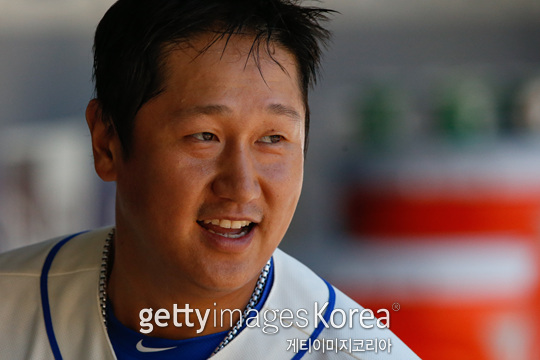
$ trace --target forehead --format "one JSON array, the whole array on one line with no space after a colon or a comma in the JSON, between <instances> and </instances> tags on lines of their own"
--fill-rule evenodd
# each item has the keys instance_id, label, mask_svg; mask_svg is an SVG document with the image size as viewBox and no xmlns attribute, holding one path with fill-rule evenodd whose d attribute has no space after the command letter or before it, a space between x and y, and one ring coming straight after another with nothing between
<instances>
[{"instance_id":1,"label":"forehead","mask_svg":"<svg viewBox=\"0 0 540 360\"><path fill-rule=\"evenodd\" d=\"M185 78L194 81L198 77L206 75L220 75L224 77L236 71L236 79L233 75L230 80L242 81L240 78L265 81L269 87L271 81L279 78L281 82L273 81L273 86L279 86L288 83L294 83L300 95L303 96L298 61L292 53L276 42L257 39L251 35L227 35L223 36L212 33L203 33L184 41L166 46L163 52L164 87L175 77L181 75ZM219 69L223 71L216 73L210 70Z\"/></svg>"}]
</instances>

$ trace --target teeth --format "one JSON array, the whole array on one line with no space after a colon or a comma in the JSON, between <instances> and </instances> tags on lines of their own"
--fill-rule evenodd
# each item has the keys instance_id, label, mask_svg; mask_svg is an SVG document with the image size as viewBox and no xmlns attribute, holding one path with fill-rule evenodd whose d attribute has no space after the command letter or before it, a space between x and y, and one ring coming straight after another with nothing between
<instances>
[{"instance_id":1,"label":"teeth","mask_svg":"<svg viewBox=\"0 0 540 360\"><path fill-rule=\"evenodd\" d=\"M248 225L250 223L246 221L232 221L231 224L231 228L234 229L239 229L243 227Z\"/></svg>"},{"instance_id":2,"label":"teeth","mask_svg":"<svg viewBox=\"0 0 540 360\"><path fill-rule=\"evenodd\" d=\"M241 232L237 234L224 234L216 232L212 230L208 229L209 232L225 237L234 239L239 238L245 236L248 232L248 230L246 229Z\"/></svg>"},{"instance_id":3,"label":"teeth","mask_svg":"<svg viewBox=\"0 0 540 360\"><path fill-rule=\"evenodd\" d=\"M204 224L210 224L222 227L222 228L231 229L239 229L243 227L247 226L251 224L251 222L249 221L244 220L240 221L222 220L218 219L213 219L211 220L204 220Z\"/></svg>"},{"instance_id":4,"label":"teeth","mask_svg":"<svg viewBox=\"0 0 540 360\"><path fill-rule=\"evenodd\" d=\"M229 220L221 220L219 224L219 226L224 228L229 229L231 228L231 221Z\"/></svg>"}]
</instances>

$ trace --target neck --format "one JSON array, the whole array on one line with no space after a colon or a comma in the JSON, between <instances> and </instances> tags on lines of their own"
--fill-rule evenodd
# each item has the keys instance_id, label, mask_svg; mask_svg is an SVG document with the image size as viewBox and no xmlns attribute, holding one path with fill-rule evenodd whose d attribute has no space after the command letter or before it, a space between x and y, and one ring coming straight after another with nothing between
<instances>
[{"instance_id":1,"label":"neck","mask_svg":"<svg viewBox=\"0 0 540 360\"><path fill-rule=\"evenodd\" d=\"M130 253L123 250L119 244L114 243L115 250L112 256L114 260L109 262L110 277L107 286L107 291L110 301L114 307L116 317L122 324L135 331L140 331L150 336L171 339L186 339L228 330L236 324L247 305L252 295L258 279L259 274L241 288L235 289L229 291L199 288L189 282L177 277L162 273L163 266L148 264L144 261L136 261L125 255ZM151 272L147 269L156 269Z\"/></svg>"}]
</instances>

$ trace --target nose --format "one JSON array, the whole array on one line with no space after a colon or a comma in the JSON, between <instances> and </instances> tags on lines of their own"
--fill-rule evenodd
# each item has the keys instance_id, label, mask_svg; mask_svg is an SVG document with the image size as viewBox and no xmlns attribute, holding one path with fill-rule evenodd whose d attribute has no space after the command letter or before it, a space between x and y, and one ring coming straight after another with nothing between
<instances>
[{"instance_id":1,"label":"nose","mask_svg":"<svg viewBox=\"0 0 540 360\"><path fill-rule=\"evenodd\" d=\"M238 203L247 203L261 196L261 191L260 180L256 162L249 150L238 145L236 146L231 146L225 151L222 154L218 161L218 171L212 185L214 193L220 198L229 200Z\"/></svg>"}]
</instances>

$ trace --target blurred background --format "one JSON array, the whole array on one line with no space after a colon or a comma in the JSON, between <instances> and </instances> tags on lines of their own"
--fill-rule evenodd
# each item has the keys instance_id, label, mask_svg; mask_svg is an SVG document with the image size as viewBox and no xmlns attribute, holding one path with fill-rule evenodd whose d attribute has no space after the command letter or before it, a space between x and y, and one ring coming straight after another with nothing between
<instances>
[{"instance_id":1,"label":"blurred background","mask_svg":"<svg viewBox=\"0 0 540 360\"><path fill-rule=\"evenodd\" d=\"M339 10L330 26L335 36L324 62L323 78L311 95L312 121L304 190L296 215L282 247L307 264L367 308L391 310L391 329L424 359L540 359L540 20L540 3L536 0L326 0L321 5ZM101 182L93 170L90 141L84 118L85 107L91 96L92 32L112 0L0 0L0 252L62 234L113 223L114 219L114 185Z\"/></svg>"}]
</instances>

